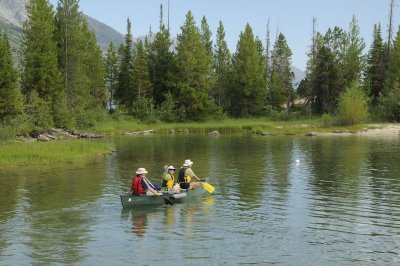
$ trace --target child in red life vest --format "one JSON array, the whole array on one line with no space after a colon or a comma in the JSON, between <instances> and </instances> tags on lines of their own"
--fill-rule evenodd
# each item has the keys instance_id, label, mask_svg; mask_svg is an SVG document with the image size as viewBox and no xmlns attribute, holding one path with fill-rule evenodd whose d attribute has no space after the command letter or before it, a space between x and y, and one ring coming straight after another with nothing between
<instances>
[{"instance_id":1,"label":"child in red life vest","mask_svg":"<svg viewBox=\"0 0 400 266\"><path fill-rule=\"evenodd\" d=\"M155 195L161 196L162 194L151 187L146 179L145 174L147 174L148 173L145 168L138 168L135 175L132 180L132 184L131 189L132 195L139 196L146 195L150 196Z\"/></svg>"}]
</instances>

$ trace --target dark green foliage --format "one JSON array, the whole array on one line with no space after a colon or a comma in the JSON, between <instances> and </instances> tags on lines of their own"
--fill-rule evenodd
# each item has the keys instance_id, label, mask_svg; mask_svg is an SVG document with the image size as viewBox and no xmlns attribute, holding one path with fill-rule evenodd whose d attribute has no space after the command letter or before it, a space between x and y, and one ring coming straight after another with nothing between
<instances>
[{"instance_id":1,"label":"dark green foliage","mask_svg":"<svg viewBox=\"0 0 400 266\"><path fill-rule=\"evenodd\" d=\"M383 96L379 98L377 110L379 118L384 121L395 122L400 122L400 85L398 84L394 87L388 92Z\"/></svg>"},{"instance_id":2,"label":"dark green foliage","mask_svg":"<svg viewBox=\"0 0 400 266\"><path fill-rule=\"evenodd\" d=\"M343 86L341 82L339 67L335 62L335 57L333 53L330 48L323 46L319 50L316 56L316 64L315 69L313 73L311 82L312 108L315 113L319 114L328 113L332 113L335 109L340 95L340 91Z\"/></svg>"},{"instance_id":3,"label":"dark green foliage","mask_svg":"<svg viewBox=\"0 0 400 266\"><path fill-rule=\"evenodd\" d=\"M87 81L87 86L90 96L87 100L87 102L91 103L89 107L90 109L94 109L101 108L105 106L106 98L107 91L106 90L104 77L106 72L102 52L100 48L96 42L96 38L94 33L90 31L88 27L86 22L84 22L83 27L83 31L86 37L84 45L85 49L83 64Z\"/></svg>"},{"instance_id":4,"label":"dark green foliage","mask_svg":"<svg viewBox=\"0 0 400 266\"><path fill-rule=\"evenodd\" d=\"M348 35L346 39L347 43L344 56L344 74L345 86L350 86L354 82L360 82L362 73L364 69L364 61L365 59L363 55L363 51L365 47L365 44L363 40L360 36L360 32L357 20L354 15L350 24L350 29Z\"/></svg>"},{"instance_id":5,"label":"dark green foliage","mask_svg":"<svg viewBox=\"0 0 400 266\"><path fill-rule=\"evenodd\" d=\"M144 98L140 98L134 102L133 103L131 110L132 116L144 122L149 123L153 123L157 122L157 116L153 101L151 98L147 98L143 97Z\"/></svg>"},{"instance_id":6,"label":"dark green foliage","mask_svg":"<svg viewBox=\"0 0 400 266\"><path fill-rule=\"evenodd\" d=\"M289 112L290 105L294 99L294 92L292 82L293 78L293 74L291 71L291 59L292 53L290 49L287 44L286 39L282 33L280 33L275 43L272 53L271 79L270 88L268 92L269 96L271 100L271 105L275 108L279 109L282 104L286 101L286 111Z\"/></svg>"},{"instance_id":7,"label":"dark green foliage","mask_svg":"<svg viewBox=\"0 0 400 266\"><path fill-rule=\"evenodd\" d=\"M230 113L236 117L244 117L260 115L265 104L266 94L266 76L265 65L262 54L260 54L258 43L254 37L252 30L249 24L246 24L245 31L240 34L239 41L237 45L237 50L233 62L233 71L234 75L233 80L233 84L229 93L230 97Z\"/></svg>"},{"instance_id":8,"label":"dark green foliage","mask_svg":"<svg viewBox=\"0 0 400 266\"><path fill-rule=\"evenodd\" d=\"M391 52L391 58L389 66L387 72L387 77L383 93L379 100L379 109L382 119L393 122L395 121L400 122L400 27L399 27Z\"/></svg>"},{"instance_id":9,"label":"dark green foliage","mask_svg":"<svg viewBox=\"0 0 400 266\"><path fill-rule=\"evenodd\" d=\"M22 96L18 84L18 74L17 70L13 66L13 62L7 37L0 30L0 123L8 122L17 116L23 114L23 107Z\"/></svg>"},{"instance_id":10,"label":"dark green foliage","mask_svg":"<svg viewBox=\"0 0 400 266\"><path fill-rule=\"evenodd\" d=\"M21 49L21 63L22 67L21 80L22 90L27 98L27 111L31 121L38 127L48 127L53 124L52 119L59 111L58 105L61 88L60 83L61 76L58 68L57 53L57 48L54 36L55 29L54 24L54 13L52 7L47 0L31 0L27 6L28 20L23 23L23 29ZM45 110L50 113L44 115ZM43 104L43 107L39 106Z\"/></svg>"},{"instance_id":11,"label":"dark green foliage","mask_svg":"<svg viewBox=\"0 0 400 266\"><path fill-rule=\"evenodd\" d=\"M176 106L176 105L173 98L171 93L169 91L165 96L165 100L162 104L159 110L159 116L162 121L169 122L173 122L177 121Z\"/></svg>"},{"instance_id":12,"label":"dark green foliage","mask_svg":"<svg viewBox=\"0 0 400 266\"><path fill-rule=\"evenodd\" d=\"M117 89L118 84L119 68L119 63L120 65L118 54L116 49L113 43L110 43L105 57L105 72L106 70L105 78L105 82L108 93L107 98L107 106L109 110L113 110L115 103L115 93Z\"/></svg>"},{"instance_id":13,"label":"dark green foliage","mask_svg":"<svg viewBox=\"0 0 400 266\"><path fill-rule=\"evenodd\" d=\"M128 17L127 22L127 33L125 37L125 44L121 50L122 54L121 55L121 61L118 82L118 86L115 95L116 99L118 100L120 104L125 105L125 107L129 107L132 102L133 98L132 94L134 90L132 77L133 67L132 46L132 42L131 23Z\"/></svg>"},{"instance_id":14,"label":"dark green foliage","mask_svg":"<svg viewBox=\"0 0 400 266\"><path fill-rule=\"evenodd\" d=\"M369 51L367 61L366 75L364 83L367 89L368 94L371 99L372 106L376 106L379 98L383 90L384 86L385 67L384 65L385 51L383 46L383 42L381 34L381 29L380 25L375 24L373 32L373 42Z\"/></svg>"},{"instance_id":15,"label":"dark green foliage","mask_svg":"<svg viewBox=\"0 0 400 266\"><path fill-rule=\"evenodd\" d=\"M189 11L186 16L186 20L181 28L181 33L178 37L177 56L177 69L175 87L173 94L177 99L179 113L182 120L193 120L195 121L204 120L218 112L217 107L210 97L210 93L212 85L212 65L210 65L209 54L205 49L202 41L200 32L195 23L191 12Z\"/></svg>"},{"instance_id":16,"label":"dark green foliage","mask_svg":"<svg viewBox=\"0 0 400 266\"><path fill-rule=\"evenodd\" d=\"M26 104L26 113L30 122L39 130L48 130L54 126L53 119L51 112L51 107L50 103L39 96L38 92L34 90L27 95Z\"/></svg>"},{"instance_id":17,"label":"dark green foliage","mask_svg":"<svg viewBox=\"0 0 400 266\"><path fill-rule=\"evenodd\" d=\"M175 71L175 58L173 53L171 50L171 43L169 30L161 22L159 31L160 32L156 33L154 42L150 45L149 52L149 61L150 75L151 81L153 85L153 95L156 107L159 107L166 100L165 95L171 92L171 83L174 77Z\"/></svg>"},{"instance_id":18,"label":"dark green foliage","mask_svg":"<svg viewBox=\"0 0 400 266\"><path fill-rule=\"evenodd\" d=\"M386 95L392 90L399 86L400 82L400 26L397 32L396 39L394 40L393 47L391 51L391 57L389 66L387 72L387 77L385 85L384 94Z\"/></svg>"},{"instance_id":19,"label":"dark green foliage","mask_svg":"<svg viewBox=\"0 0 400 266\"><path fill-rule=\"evenodd\" d=\"M101 51L96 42L94 34L89 30L87 22L79 10L78 0L59 0L57 10L55 22L56 24L56 32L55 36L58 44L58 57L59 67L62 74L62 86L63 92L59 96L66 95L66 108L62 110L68 110L70 119L72 126L82 127L93 124L93 120L90 115L91 110L96 110L104 105L106 97L104 82L105 69Z\"/></svg>"},{"instance_id":20,"label":"dark green foliage","mask_svg":"<svg viewBox=\"0 0 400 266\"><path fill-rule=\"evenodd\" d=\"M129 99L131 102L140 101L145 98L151 99L153 90L152 84L150 80L149 69L148 56L140 39L136 44L136 51L133 64L132 77L133 87L133 91L128 95L133 97Z\"/></svg>"},{"instance_id":21,"label":"dark green foliage","mask_svg":"<svg viewBox=\"0 0 400 266\"><path fill-rule=\"evenodd\" d=\"M214 87L213 94L214 99L218 106L227 109L229 106L229 102L228 91L230 83L230 79L232 75L232 69L231 54L228 48L225 38L225 33L224 26L220 20L219 25L217 30L217 34L215 47L214 62L216 74L216 83Z\"/></svg>"}]
</instances>

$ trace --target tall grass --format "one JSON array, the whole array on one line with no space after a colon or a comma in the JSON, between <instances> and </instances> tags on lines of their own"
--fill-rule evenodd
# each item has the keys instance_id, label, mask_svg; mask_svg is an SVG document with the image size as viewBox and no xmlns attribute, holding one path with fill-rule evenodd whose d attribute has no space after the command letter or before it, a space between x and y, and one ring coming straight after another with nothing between
<instances>
[{"instance_id":1,"label":"tall grass","mask_svg":"<svg viewBox=\"0 0 400 266\"><path fill-rule=\"evenodd\" d=\"M32 142L28 143L20 142L6 142L0 144L0 168L33 165L49 165L53 163L65 162L70 163L78 163L97 156L110 153L112 149L111 145L105 140L64 140L66 141L44 142Z\"/></svg>"}]
</instances>

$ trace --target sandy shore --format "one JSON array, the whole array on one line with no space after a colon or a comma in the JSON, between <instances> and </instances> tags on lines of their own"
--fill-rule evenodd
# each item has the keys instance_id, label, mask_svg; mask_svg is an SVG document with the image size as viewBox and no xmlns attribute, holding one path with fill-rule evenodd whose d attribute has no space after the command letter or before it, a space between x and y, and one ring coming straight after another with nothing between
<instances>
[{"instance_id":1,"label":"sandy shore","mask_svg":"<svg viewBox=\"0 0 400 266\"><path fill-rule=\"evenodd\" d=\"M399 138L400 140L400 124L398 123L392 123L390 124L377 124L369 125L369 128L367 128L356 133L343 132L333 133L317 133L317 135L330 136L348 136L352 135L352 136L356 135L370 137L394 138Z\"/></svg>"},{"instance_id":2,"label":"sandy shore","mask_svg":"<svg viewBox=\"0 0 400 266\"><path fill-rule=\"evenodd\" d=\"M399 137L400 139L400 125L399 123L393 124L395 123L391 124L383 124L371 125L376 128L374 128L365 130L366 131L361 131L357 133L358 135L372 137Z\"/></svg>"}]
</instances>

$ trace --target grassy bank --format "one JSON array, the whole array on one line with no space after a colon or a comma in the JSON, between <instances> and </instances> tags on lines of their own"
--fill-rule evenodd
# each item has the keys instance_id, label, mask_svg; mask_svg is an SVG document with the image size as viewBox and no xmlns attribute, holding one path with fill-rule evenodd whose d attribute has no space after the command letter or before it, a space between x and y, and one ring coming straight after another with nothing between
<instances>
[{"instance_id":1,"label":"grassy bank","mask_svg":"<svg viewBox=\"0 0 400 266\"><path fill-rule=\"evenodd\" d=\"M265 133L277 135L291 134L304 134L310 132L333 132L337 131L356 132L365 128L365 125L356 125L345 127L324 127L321 118L317 117L308 119L300 119L285 121L271 121L264 118L252 119L227 119L220 121L215 121L192 123L161 123L147 124L132 120L124 120L118 121L110 119L99 124L95 127L87 130L97 134L106 134L115 135L152 130L159 133L168 133L172 131L178 132L189 132L206 133L216 130L222 133L249 133L258 134Z\"/></svg>"},{"instance_id":2,"label":"grassy bank","mask_svg":"<svg viewBox=\"0 0 400 266\"><path fill-rule=\"evenodd\" d=\"M88 160L88 158L94 158L102 155L111 153L112 147L104 140L64 140L66 141L43 142L31 142L27 143L23 142L6 142L0 143L0 168L4 168L33 165L39 166L44 165L49 165L55 163L79 163Z\"/></svg>"},{"instance_id":3,"label":"grassy bank","mask_svg":"<svg viewBox=\"0 0 400 266\"><path fill-rule=\"evenodd\" d=\"M207 133L216 130L223 134L242 133L280 135L296 135L305 134L311 132L321 133L330 132L356 132L365 129L369 125L355 125L347 127L325 127L320 117L292 120L286 121L272 121L264 118L252 119L227 119L220 121L213 121L198 123L160 123L147 124L132 120L121 120L107 119L95 126L84 131L98 134L119 135L141 132L148 130L152 130L156 133L170 133L173 131L179 133ZM29 165L49 165L55 163L79 163L111 152L112 148L108 141L103 139L94 140L92 139L74 139L72 140L65 140L45 142L30 142L0 141L0 168L5 168Z\"/></svg>"}]
</instances>

